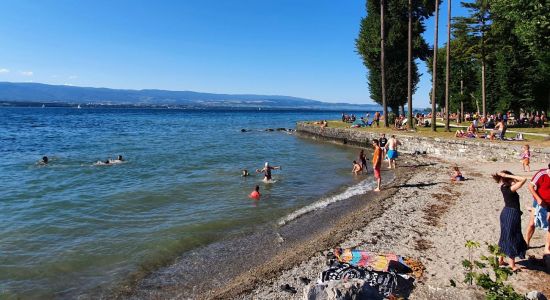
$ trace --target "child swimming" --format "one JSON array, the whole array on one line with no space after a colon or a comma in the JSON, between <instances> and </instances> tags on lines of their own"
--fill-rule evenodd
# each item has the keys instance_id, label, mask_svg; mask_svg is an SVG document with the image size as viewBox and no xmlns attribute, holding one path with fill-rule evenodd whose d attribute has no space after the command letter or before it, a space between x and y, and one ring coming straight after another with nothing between
<instances>
[{"instance_id":1,"label":"child swimming","mask_svg":"<svg viewBox=\"0 0 550 300\"><path fill-rule=\"evenodd\" d=\"M260 189L259 185L256 185L255 189L250 193L249 198L250 198L254 200L260 200L261 195L259 191Z\"/></svg>"}]
</instances>

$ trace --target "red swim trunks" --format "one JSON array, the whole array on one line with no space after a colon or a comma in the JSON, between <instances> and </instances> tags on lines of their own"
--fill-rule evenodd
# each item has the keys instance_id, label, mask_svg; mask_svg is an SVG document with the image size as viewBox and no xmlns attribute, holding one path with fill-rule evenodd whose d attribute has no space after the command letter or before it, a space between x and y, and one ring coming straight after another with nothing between
<instances>
[{"instance_id":1,"label":"red swim trunks","mask_svg":"<svg viewBox=\"0 0 550 300\"><path fill-rule=\"evenodd\" d=\"M380 179L381 178L380 173L380 168L374 168L374 176L376 179Z\"/></svg>"}]
</instances>

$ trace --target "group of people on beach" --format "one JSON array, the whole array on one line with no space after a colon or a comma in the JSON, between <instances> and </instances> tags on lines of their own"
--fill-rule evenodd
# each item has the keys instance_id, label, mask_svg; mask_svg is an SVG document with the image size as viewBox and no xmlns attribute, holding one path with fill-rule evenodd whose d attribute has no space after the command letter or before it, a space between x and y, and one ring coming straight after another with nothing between
<instances>
[{"instance_id":1,"label":"group of people on beach","mask_svg":"<svg viewBox=\"0 0 550 300\"><path fill-rule=\"evenodd\" d=\"M376 125L376 127L380 127L380 121L383 120L384 116L379 112L375 112L372 117L372 121L370 121L370 113L367 113L363 116L359 117L359 120L354 114L348 115L342 112L342 116L341 118L342 122L349 123L354 123L350 126L353 127L361 127L372 126Z\"/></svg>"},{"instance_id":2,"label":"group of people on beach","mask_svg":"<svg viewBox=\"0 0 550 300\"><path fill-rule=\"evenodd\" d=\"M550 215L548 211L550 207L550 164L548 164L548 168L540 170L534 175L528 185L528 188L533 198L532 207L529 208L530 212L530 217L525 239L521 230L521 217L522 213L520 208L519 195L517 191L522 188L527 181L527 178L512 174L509 170L504 170L493 175L494 180L499 184L504 200L504 207L500 216L500 222L501 232L498 245L501 251L508 257L510 266L514 271L520 269L516 265L515 258L518 257L524 259L536 227L539 227L546 231L544 251L544 255L550 255ZM503 256L499 261L501 265L505 264Z\"/></svg>"},{"instance_id":3,"label":"group of people on beach","mask_svg":"<svg viewBox=\"0 0 550 300\"><path fill-rule=\"evenodd\" d=\"M381 173L380 173L383 159L388 161L388 169L395 169L396 165L395 161L398 156L398 146L402 144L393 134L388 141L383 132L379 139L373 139L372 142L373 154L372 161L373 171L377 184L375 191L380 191L381 179ZM358 157L358 161L354 159L353 164L352 173L356 175L364 173L368 173L367 160L364 150L361 149Z\"/></svg>"},{"instance_id":4,"label":"group of people on beach","mask_svg":"<svg viewBox=\"0 0 550 300\"><path fill-rule=\"evenodd\" d=\"M473 122L467 127L466 132L459 128L455 133L455 137L474 138L480 138L493 140L497 139L502 140L506 140L505 135L508 126L505 120L501 118L502 119L497 119L497 124L490 127L491 131L483 131L490 128L488 127L480 130L476 121Z\"/></svg>"}]
</instances>

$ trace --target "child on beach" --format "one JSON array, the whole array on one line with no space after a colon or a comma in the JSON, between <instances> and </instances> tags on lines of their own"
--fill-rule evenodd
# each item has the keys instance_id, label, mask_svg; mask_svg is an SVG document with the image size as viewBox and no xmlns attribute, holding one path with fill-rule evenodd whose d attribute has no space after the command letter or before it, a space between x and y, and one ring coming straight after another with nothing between
<instances>
[{"instance_id":1,"label":"child on beach","mask_svg":"<svg viewBox=\"0 0 550 300\"><path fill-rule=\"evenodd\" d=\"M527 144L522 147L522 152L520 156L522 163L523 171L526 172L530 172L530 148L528 144Z\"/></svg>"},{"instance_id":2,"label":"child on beach","mask_svg":"<svg viewBox=\"0 0 550 300\"><path fill-rule=\"evenodd\" d=\"M356 163L358 162L354 160L353 163L352 173L356 175L357 175L361 172L362 168L360 164Z\"/></svg>"},{"instance_id":3,"label":"child on beach","mask_svg":"<svg viewBox=\"0 0 550 300\"><path fill-rule=\"evenodd\" d=\"M364 155L364 150L361 150L359 154L359 159L361 163L361 168L364 173L368 173L367 165L366 162L367 160L365 154Z\"/></svg>"},{"instance_id":4,"label":"child on beach","mask_svg":"<svg viewBox=\"0 0 550 300\"><path fill-rule=\"evenodd\" d=\"M374 150L372 162L373 166L374 176L376 180L377 184L377 188L373 190L379 192L380 191L381 179L380 169L381 167L382 155L383 151L381 149L379 145L379 141L376 139L372 139L372 143Z\"/></svg>"},{"instance_id":5,"label":"child on beach","mask_svg":"<svg viewBox=\"0 0 550 300\"><path fill-rule=\"evenodd\" d=\"M451 178L451 181L456 182L460 181L464 181L465 179L459 169L460 168L456 166L454 167L453 168L453 174Z\"/></svg>"},{"instance_id":6,"label":"child on beach","mask_svg":"<svg viewBox=\"0 0 550 300\"><path fill-rule=\"evenodd\" d=\"M253 199L254 200L260 200L261 195L259 191L260 189L259 185L256 185L254 190L250 193L249 198Z\"/></svg>"}]
</instances>

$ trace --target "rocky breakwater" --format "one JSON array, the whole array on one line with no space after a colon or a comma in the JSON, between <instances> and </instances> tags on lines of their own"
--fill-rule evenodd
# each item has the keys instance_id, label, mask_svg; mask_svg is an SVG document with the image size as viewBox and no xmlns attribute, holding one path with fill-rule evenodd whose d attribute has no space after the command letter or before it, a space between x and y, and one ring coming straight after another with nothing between
<instances>
[{"instance_id":1,"label":"rocky breakwater","mask_svg":"<svg viewBox=\"0 0 550 300\"><path fill-rule=\"evenodd\" d=\"M448 159L457 159L493 161L518 161L521 148L524 143L500 141L493 141L478 139L456 138L444 138L422 137L410 135L405 132L388 130L387 135L395 134L402 144L399 151L412 154L416 153L427 154ZM347 144L362 146L367 146L372 139L379 138L379 134L365 131L354 128L338 128L324 127L307 122L299 122L296 126L296 132L300 135ZM533 162L550 162L550 147L546 147L531 145L532 159Z\"/></svg>"}]
</instances>

